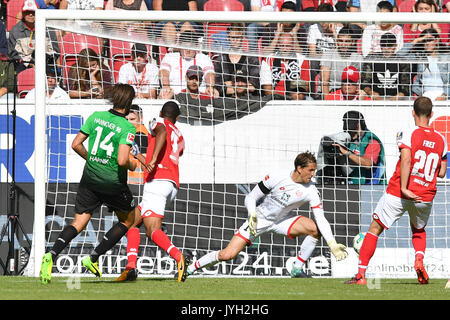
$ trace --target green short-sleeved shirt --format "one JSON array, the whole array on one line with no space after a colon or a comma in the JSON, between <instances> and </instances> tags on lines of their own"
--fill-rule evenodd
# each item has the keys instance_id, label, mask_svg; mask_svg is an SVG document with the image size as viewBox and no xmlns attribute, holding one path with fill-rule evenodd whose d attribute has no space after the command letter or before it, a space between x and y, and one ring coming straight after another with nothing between
<instances>
[{"instance_id":1,"label":"green short-sleeved shirt","mask_svg":"<svg viewBox=\"0 0 450 320\"><path fill-rule=\"evenodd\" d=\"M136 131L135 126L126 119L124 114L118 113L112 109L108 111L94 112L86 121L81 128L80 131L90 137L89 138L88 154L81 182L86 184L92 189L105 194L109 194L119 191L120 187L127 183L127 169L118 165L118 150L120 144L132 145L135 137Z\"/></svg>"}]
</instances>

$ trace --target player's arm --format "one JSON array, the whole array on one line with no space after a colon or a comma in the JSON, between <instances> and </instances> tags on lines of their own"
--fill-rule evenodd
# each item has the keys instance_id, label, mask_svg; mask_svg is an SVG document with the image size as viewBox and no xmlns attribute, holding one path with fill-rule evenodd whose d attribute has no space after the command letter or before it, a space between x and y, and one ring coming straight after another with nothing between
<instances>
[{"instance_id":1,"label":"player's arm","mask_svg":"<svg viewBox=\"0 0 450 320\"><path fill-rule=\"evenodd\" d=\"M79 155L84 159L87 160L88 151L86 149L83 144L83 143L88 137L89 136L85 133L81 131L79 131L72 143L72 149Z\"/></svg>"},{"instance_id":2,"label":"player's arm","mask_svg":"<svg viewBox=\"0 0 450 320\"><path fill-rule=\"evenodd\" d=\"M416 195L408 189L408 184L410 176L411 168L411 148L402 148L400 156L400 182L401 192L402 196L409 200L412 200L418 202L420 201L420 197Z\"/></svg>"},{"instance_id":3,"label":"player's arm","mask_svg":"<svg viewBox=\"0 0 450 320\"><path fill-rule=\"evenodd\" d=\"M262 181L252 189L251 192L246 195L244 203L247 209L248 213L248 217L250 232L256 237L257 221L257 214L256 210L257 202L266 195L270 192L270 189L266 187Z\"/></svg>"},{"instance_id":4,"label":"player's arm","mask_svg":"<svg viewBox=\"0 0 450 320\"><path fill-rule=\"evenodd\" d=\"M128 144L120 144L119 146L117 159L119 166L125 167L129 170L134 171L136 168L136 162L132 161L130 161L129 156L131 148L132 147Z\"/></svg>"},{"instance_id":5,"label":"player's arm","mask_svg":"<svg viewBox=\"0 0 450 320\"><path fill-rule=\"evenodd\" d=\"M446 159L441 161L441 165L438 175L439 178L445 178L447 173L447 159L445 158Z\"/></svg>"},{"instance_id":6,"label":"player's arm","mask_svg":"<svg viewBox=\"0 0 450 320\"><path fill-rule=\"evenodd\" d=\"M346 251L346 246L342 244L336 242L332 232L331 227L328 221L325 217L323 209L321 204L318 205L311 208L314 216L315 221L319 230L319 231L327 243L332 253L335 257L337 261L345 259L349 255Z\"/></svg>"},{"instance_id":7,"label":"player's arm","mask_svg":"<svg viewBox=\"0 0 450 320\"><path fill-rule=\"evenodd\" d=\"M155 137L155 144L152 156L149 163L147 164L147 168L151 171L153 170L156 164L158 157L166 142L167 131L164 125L156 125L156 127L152 130L153 134Z\"/></svg>"}]
</instances>

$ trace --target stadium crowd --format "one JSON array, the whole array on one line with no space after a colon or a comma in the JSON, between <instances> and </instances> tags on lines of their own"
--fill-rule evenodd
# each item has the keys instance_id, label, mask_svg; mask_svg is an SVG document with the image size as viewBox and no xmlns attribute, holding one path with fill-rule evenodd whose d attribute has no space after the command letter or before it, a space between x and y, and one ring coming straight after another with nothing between
<instances>
[{"instance_id":1,"label":"stadium crowd","mask_svg":"<svg viewBox=\"0 0 450 320\"><path fill-rule=\"evenodd\" d=\"M450 94L450 65L449 36L450 24L406 24L382 23L378 24L298 23L238 23L216 26L191 22L155 22L145 26L150 40L143 43L127 43L106 38L95 38L94 42L84 39L85 48L78 48L76 35L64 31L48 30L47 49L48 96L52 97L55 87L59 93L53 99L84 98L103 98L103 90L115 83L127 83L133 86L139 98L160 99L176 99L184 104L200 106L216 105L216 100L222 99L222 108L240 109L235 100L258 102L274 99L299 100L387 100L410 99L423 95L435 100L447 100ZM34 81L34 33L35 11L44 9L65 10L203 10L277 11L286 12L302 11L321 12L450 12L450 0L364 0L185 0L2 0L0 28L0 96L13 91L22 99L32 89ZM69 52L67 48L69 42L78 52ZM97 23L97 28L107 28L107 23Z\"/></svg>"}]
</instances>

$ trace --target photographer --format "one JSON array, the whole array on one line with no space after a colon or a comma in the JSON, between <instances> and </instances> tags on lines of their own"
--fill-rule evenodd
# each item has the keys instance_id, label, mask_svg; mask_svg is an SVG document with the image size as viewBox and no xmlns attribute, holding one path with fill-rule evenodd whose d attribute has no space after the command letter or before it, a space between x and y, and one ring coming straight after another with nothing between
<instances>
[{"instance_id":1,"label":"photographer","mask_svg":"<svg viewBox=\"0 0 450 320\"><path fill-rule=\"evenodd\" d=\"M386 184L385 169L385 157L383 144L379 138L367 128L363 115L357 111L347 111L343 117L343 130L350 135L351 139L347 149L339 144L332 144L339 149L340 154L348 158L348 163L352 169L348 177L348 184Z\"/></svg>"}]
</instances>

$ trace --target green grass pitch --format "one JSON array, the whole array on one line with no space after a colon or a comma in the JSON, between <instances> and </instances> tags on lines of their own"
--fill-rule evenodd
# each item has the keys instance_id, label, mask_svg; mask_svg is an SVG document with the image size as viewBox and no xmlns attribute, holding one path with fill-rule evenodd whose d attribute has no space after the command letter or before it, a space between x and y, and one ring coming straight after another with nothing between
<instances>
[{"instance_id":1,"label":"green grass pitch","mask_svg":"<svg viewBox=\"0 0 450 320\"><path fill-rule=\"evenodd\" d=\"M164 278L138 278L136 282L115 283L113 278L106 278L84 277L78 278L54 277L49 285L42 285L38 278L3 276L0 280L0 300L111 300L115 299L146 300L379 300L450 300L450 289L444 289L447 279L431 279L429 285L418 285L416 279L379 279L379 281L369 281L369 286L347 285L343 283L345 279L327 279L253 278L209 278L195 277L189 278L183 283L177 283L174 279Z\"/></svg>"}]
</instances>

